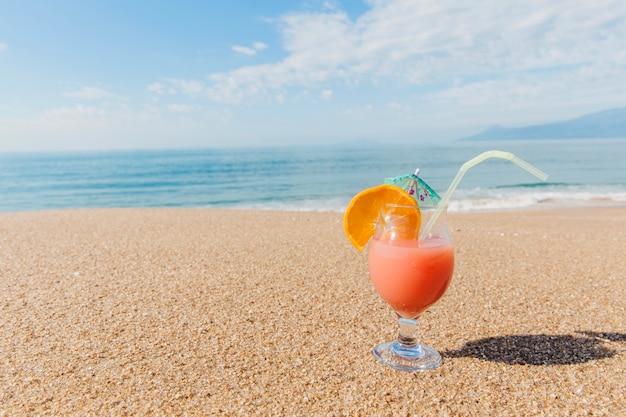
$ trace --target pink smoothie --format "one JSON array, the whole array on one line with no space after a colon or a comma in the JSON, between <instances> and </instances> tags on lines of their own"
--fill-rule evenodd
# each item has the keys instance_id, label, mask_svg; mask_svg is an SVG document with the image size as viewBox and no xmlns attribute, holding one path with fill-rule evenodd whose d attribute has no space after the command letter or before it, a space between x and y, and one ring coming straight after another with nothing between
<instances>
[{"instance_id":1,"label":"pink smoothie","mask_svg":"<svg viewBox=\"0 0 626 417\"><path fill-rule=\"evenodd\" d=\"M440 299L446 291L453 275L454 259L453 247L449 241L444 239L430 239L425 241L371 240L369 251L369 269L371 278L377 291L386 302L401 316L407 318L415 318Z\"/></svg>"}]
</instances>

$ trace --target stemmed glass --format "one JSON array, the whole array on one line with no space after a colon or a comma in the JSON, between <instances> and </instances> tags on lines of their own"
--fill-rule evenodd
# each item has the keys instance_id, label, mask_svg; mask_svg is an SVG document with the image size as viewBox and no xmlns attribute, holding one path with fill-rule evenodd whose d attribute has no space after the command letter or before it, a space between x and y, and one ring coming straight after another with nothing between
<instances>
[{"instance_id":1,"label":"stemmed glass","mask_svg":"<svg viewBox=\"0 0 626 417\"><path fill-rule=\"evenodd\" d=\"M397 315L399 326L399 335L396 341L383 343L375 346L373 353L378 361L397 370L411 372L424 371L438 367L441 363L441 355L433 348L420 344L415 334L418 317L443 296L452 278L454 265L454 253L447 225L447 209L440 207L435 222L426 236L420 236L420 224L425 226L437 208L430 206L401 206L388 204L383 209L377 225L376 233L370 244L368 259L369 272L376 291L390 305Z\"/></svg>"}]
</instances>

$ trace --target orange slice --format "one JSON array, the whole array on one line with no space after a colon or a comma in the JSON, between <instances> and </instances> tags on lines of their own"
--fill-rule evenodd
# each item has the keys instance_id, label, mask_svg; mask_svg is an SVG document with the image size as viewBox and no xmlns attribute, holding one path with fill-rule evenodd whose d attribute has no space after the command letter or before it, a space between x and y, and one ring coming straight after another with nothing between
<instances>
[{"instance_id":1,"label":"orange slice","mask_svg":"<svg viewBox=\"0 0 626 417\"><path fill-rule=\"evenodd\" d=\"M382 211L387 204L394 204L402 206L417 206L416 200L407 192L403 189L397 186L389 184L384 184L369 188L364 190L355 195L348 205L344 215L344 231L350 242L361 252L376 232L376 226ZM417 229L421 220L419 209L413 209L406 207L399 207L393 209L391 214L401 216L406 219L406 223L410 223L414 226L413 231ZM388 208L385 214L390 214Z\"/></svg>"}]
</instances>

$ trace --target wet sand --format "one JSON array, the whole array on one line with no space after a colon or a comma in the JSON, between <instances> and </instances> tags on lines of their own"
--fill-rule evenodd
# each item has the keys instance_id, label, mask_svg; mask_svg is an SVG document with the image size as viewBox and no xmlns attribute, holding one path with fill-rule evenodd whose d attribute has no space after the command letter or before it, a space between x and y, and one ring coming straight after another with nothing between
<instances>
[{"instance_id":1,"label":"wet sand","mask_svg":"<svg viewBox=\"0 0 626 417\"><path fill-rule=\"evenodd\" d=\"M370 351L375 343L395 338L396 324L392 312L374 291L367 274L366 254L357 252L343 235L341 213L238 211L199 209L98 209L0 214L0 416L37 415L116 416L130 415L397 416L535 416L626 415L626 208L577 208L569 209L450 214L449 223L457 255L454 279L444 298L420 318L421 339L444 354L442 366L428 373L400 373L377 364Z\"/></svg>"}]
</instances>

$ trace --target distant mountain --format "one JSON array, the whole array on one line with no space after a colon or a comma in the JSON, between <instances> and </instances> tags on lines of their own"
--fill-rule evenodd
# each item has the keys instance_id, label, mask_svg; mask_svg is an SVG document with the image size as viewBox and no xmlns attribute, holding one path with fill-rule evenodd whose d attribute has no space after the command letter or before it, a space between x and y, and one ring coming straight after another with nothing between
<instances>
[{"instance_id":1,"label":"distant mountain","mask_svg":"<svg viewBox=\"0 0 626 417\"><path fill-rule=\"evenodd\" d=\"M573 139L596 138L626 138L626 107L622 107L589 114L566 121L515 128L508 128L497 125L493 126L478 134L460 139L464 141L534 139Z\"/></svg>"}]
</instances>

